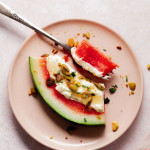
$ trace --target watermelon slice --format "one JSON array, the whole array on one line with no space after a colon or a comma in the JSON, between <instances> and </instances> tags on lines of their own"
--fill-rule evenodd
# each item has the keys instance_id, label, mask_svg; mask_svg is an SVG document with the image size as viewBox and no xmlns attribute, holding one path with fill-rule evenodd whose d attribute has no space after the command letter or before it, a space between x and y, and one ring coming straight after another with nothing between
<instances>
[{"instance_id":1,"label":"watermelon slice","mask_svg":"<svg viewBox=\"0 0 150 150\"><path fill-rule=\"evenodd\" d=\"M36 87L41 96L48 105L55 111L60 115L68 120L69 120L76 123L86 125L105 125L105 115L104 111L103 113L98 112L92 108L93 109L88 110L86 106L76 101L69 99L66 98L55 89L56 85L56 84L51 85L53 86L48 87L46 83L47 79L49 79L50 75L47 69L47 63L46 58L40 57L29 57L30 70Z\"/></svg>"},{"instance_id":2,"label":"watermelon slice","mask_svg":"<svg viewBox=\"0 0 150 150\"><path fill-rule=\"evenodd\" d=\"M78 64L84 68L86 70L87 70L92 73L96 76L100 77L104 77L114 69L118 66L118 65L112 62L111 59L107 58L104 54L95 48L88 42L85 40L83 40L80 45L76 48L72 48L71 51L73 57L77 64Z\"/></svg>"}]
</instances>

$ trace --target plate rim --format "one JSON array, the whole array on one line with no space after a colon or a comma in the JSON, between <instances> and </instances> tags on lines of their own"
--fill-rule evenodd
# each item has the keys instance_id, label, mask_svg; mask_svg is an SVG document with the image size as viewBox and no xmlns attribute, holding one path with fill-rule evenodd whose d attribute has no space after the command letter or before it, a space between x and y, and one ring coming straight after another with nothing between
<instances>
[{"instance_id":1,"label":"plate rim","mask_svg":"<svg viewBox=\"0 0 150 150\"><path fill-rule=\"evenodd\" d=\"M49 27L59 23L75 21L81 21L86 22L93 23L99 26L101 26L113 33L121 39L127 46L131 52L135 60L139 71L141 86L141 90L139 98L140 99L140 103L136 112L135 114L134 112L133 120L131 121L123 132L111 140L110 140L104 144L98 146L92 147L95 149L102 148L112 143L121 137L131 126L135 120L136 119L141 107L143 101L144 89L144 78L142 68L136 53L135 53L131 47L122 36L112 29L107 26L108 25L103 25L103 24L94 20L84 19L76 18L73 18L69 19L64 19L58 20L46 25L46 26L40 28L44 30L45 30ZM21 122L18 116L15 112L15 109L11 100L11 90L10 86L11 78L11 74L12 74L15 61L17 58L22 49L29 40L35 36L36 36L37 33L33 31L35 33L31 33L23 42L13 57L12 62L11 62L8 74L7 86L8 92L8 96L12 111L16 119L19 124L29 136L33 138L34 140L43 145L47 147L48 148L53 148L51 149L59 148L56 146L51 146L45 143L40 141L36 136L31 134ZM57 146L57 143L56 144Z\"/></svg>"}]
</instances>

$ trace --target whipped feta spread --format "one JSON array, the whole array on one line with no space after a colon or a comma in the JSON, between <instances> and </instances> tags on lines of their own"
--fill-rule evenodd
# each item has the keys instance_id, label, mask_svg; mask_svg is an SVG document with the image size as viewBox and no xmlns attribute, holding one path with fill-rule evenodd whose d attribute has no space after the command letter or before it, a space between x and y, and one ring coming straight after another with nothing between
<instances>
[{"instance_id":1,"label":"whipped feta spread","mask_svg":"<svg viewBox=\"0 0 150 150\"><path fill-rule=\"evenodd\" d=\"M76 48L74 47L72 48L71 49L71 53L73 58L78 65L83 66L81 67L90 72L95 76L100 77L107 80L110 78L112 77L108 75L104 76L103 77L103 72L98 71L97 69L88 63L82 60L82 58L80 58L76 55L75 50L76 52Z\"/></svg>"},{"instance_id":2,"label":"whipped feta spread","mask_svg":"<svg viewBox=\"0 0 150 150\"><path fill-rule=\"evenodd\" d=\"M56 90L66 97L68 99L70 99L81 103L85 105L87 105L89 99L83 96L85 95L85 96L92 95L92 99L90 103L90 106L98 112L104 112L104 103L103 98L104 100L104 94L103 90L98 89L93 83L88 81L77 72L73 69L66 63L64 62L66 61L59 56L55 55L56 56L50 55L51 56L47 57L47 68L50 74L50 77L54 79L55 79L56 83ZM77 86L77 88L76 92L72 91L68 86L68 82L69 82L64 76L62 79L60 82L57 82L56 79L56 74L59 72L60 75L65 76L64 75L61 71L61 67L60 66L64 64L69 68L69 72L75 74L75 76L73 76L70 82L74 82L73 84ZM104 85L102 84L100 85L104 87ZM86 92L86 95L85 94Z\"/></svg>"}]
</instances>

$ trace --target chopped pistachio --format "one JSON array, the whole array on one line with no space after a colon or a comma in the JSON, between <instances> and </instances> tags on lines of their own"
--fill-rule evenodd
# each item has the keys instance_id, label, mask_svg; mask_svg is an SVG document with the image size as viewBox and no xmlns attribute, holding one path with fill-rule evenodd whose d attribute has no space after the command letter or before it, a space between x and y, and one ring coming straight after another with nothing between
<instances>
[{"instance_id":1,"label":"chopped pistachio","mask_svg":"<svg viewBox=\"0 0 150 150\"><path fill-rule=\"evenodd\" d=\"M77 40L74 45L76 48L79 44L79 42Z\"/></svg>"},{"instance_id":2,"label":"chopped pistachio","mask_svg":"<svg viewBox=\"0 0 150 150\"><path fill-rule=\"evenodd\" d=\"M88 88L90 87L83 85L81 86L84 88L90 89Z\"/></svg>"},{"instance_id":3,"label":"chopped pistachio","mask_svg":"<svg viewBox=\"0 0 150 150\"><path fill-rule=\"evenodd\" d=\"M116 121L112 121L112 129L114 132L117 131L117 130L119 126L118 122Z\"/></svg>"},{"instance_id":4,"label":"chopped pistachio","mask_svg":"<svg viewBox=\"0 0 150 150\"><path fill-rule=\"evenodd\" d=\"M126 82L128 82L128 76L126 74Z\"/></svg>"},{"instance_id":5,"label":"chopped pistachio","mask_svg":"<svg viewBox=\"0 0 150 150\"><path fill-rule=\"evenodd\" d=\"M87 35L84 33L81 35L84 37Z\"/></svg>"},{"instance_id":6,"label":"chopped pistachio","mask_svg":"<svg viewBox=\"0 0 150 150\"><path fill-rule=\"evenodd\" d=\"M80 85L76 84L77 87L80 87L78 86Z\"/></svg>"},{"instance_id":7,"label":"chopped pistachio","mask_svg":"<svg viewBox=\"0 0 150 150\"><path fill-rule=\"evenodd\" d=\"M107 58L111 59L111 56L110 55L106 55Z\"/></svg>"},{"instance_id":8,"label":"chopped pistachio","mask_svg":"<svg viewBox=\"0 0 150 150\"><path fill-rule=\"evenodd\" d=\"M150 64L148 64L147 67L148 70L150 70Z\"/></svg>"},{"instance_id":9,"label":"chopped pistachio","mask_svg":"<svg viewBox=\"0 0 150 150\"><path fill-rule=\"evenodd\" d=\"M73 38L69 38L68 43L69 46L72 47L74 46L74 39Z\"/></svg>"},{"instance_id":10,"label":"chopped pistachio","mask_svg":"<svg viewBox=\"0 0 150 150\"><path fill-rule=\"evenodd\" d=\"M108 104L110 100L107 96L104 100L104 104Z\"/></svg>"},{"instance_id":11,"label":"chopped pistachio","mask_svg":"<svg viewBox=\"0 0 150 150\"><path fill-rule=\"evenodd\" d=\"M52 51L53 55L54 54L58 53L58 50L54 49Z\"/></svg>"},{"instance_id":12,"label":"chopped pistachio","mask_svg":"<svg viewBox=\"0 0 150 150\"><path fill-rule=\"evenodd\" d=\"M62 73L66 75L70 75L69 69L64 63L63 65L62 63L61 68Z\"/></svg>"},{"instance_id":13,"label":"chopped pistachio","mask_svg":"<svg viewBox=\"0 0 150 150\"><path fill-rule=\"evenodd\" d=\"M90 39L90 33L88 31L86 34L86 38L89 39Z\"/></svg>"},{"instance_id":14,"label":"chopped pistachio","mask_svg":"<svg viewBox=\"0 0 150 150\"><path fill-rule=\"evenodd\" d=\"M48 57L50 55L48 54L45 54L41 55L41 57Z\"/></svg>"},{"instance_id":15,"label":"chopped pistachio","mask_svg":"<svg viewBox=\"0 0 150 150\"><path fill-rule=\"evenodd\" d=\"M136 87L136 84L132 82L130 82L129 85L130 90L134 91Z\"/></svg>"},{"instance_id":16,"label":"chopped pistachio","mask_svg":"<svg viewBox=\"0 0 150 150\"><path fill-rule=\"evenodd\" d=\"M56 81L59 82L62 80L63 76L59 74L56 74Z\"/></svg>"},{"instance_id":17,"label":"chopped pistachio","mask_svg":"<svg viewBox=\"0 0 150 150\"><path fill-rule=\"evenodd\" d=\"M71 74L74 78L76 76L76 72L71 72Z\"/></svg>"},{"instance_id":18,"label":"chopped pistachio","mask_svg":"<svg viewBox=\"0 0 150 150\"><path fill-rule=\"evenodd\" d=\"M104 86L101 85L101 84L94 82L94 84L99 90L103 91L105 89Z\"/></svg>"},{"instance_id":19,"label":"chopped pistachio","mask_svg":"<svg viewBox=\"0 0 150 150\"><path fill-rule=\"evenodd\" d=\"M117 49L121 50L123 48L121 46L117 46Z\"/></svg>"},{"instance_id":20,"label":"chopped pistachio","mask_svg":"<svg viewBox=\"0 0 150 150\"><path fill-rule=\"evenodd\" d=\"M112 84L112 88L109 89L110 93L115 93L116 89L117 91L118 86L116 85L113 86Z\"/></svg>"},{"instance_id":21,"label":"chopped pistachio","mask_svg":"<svg viewBox=\"0 0 150 150\"><path fill-rule=\"evenodd\" d=\"M50 76L46 82L46 85L49 87L53 85L55 82L56 81L52 78Z\"/></svg>"},{"instance_id":22,"label":"chopped pistachio","mask_svg":"<svg viewBox=\"0 0 150 150\"><path fill-rule=\"evenodd\" d=\"M72 84L68 84L70 85L68 86L71 91L76 92L77 92L78 88L77 86L71 83Z\"/></svg>"}]
</instances>

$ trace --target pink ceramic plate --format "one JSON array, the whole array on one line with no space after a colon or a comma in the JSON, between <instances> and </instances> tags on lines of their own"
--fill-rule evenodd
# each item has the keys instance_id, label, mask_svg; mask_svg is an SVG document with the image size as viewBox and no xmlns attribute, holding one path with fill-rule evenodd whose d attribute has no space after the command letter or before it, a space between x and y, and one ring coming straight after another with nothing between
<instances>
[{"instance_id":1,"label":"pink ceramic plate","mask_svg":"<svg viewBox=\"0 0 150 150\"><path fill-rule=\"evenodd\" d=\"M106 126L104 127L99 126L91 127L86 126L76 125L77 129L71 136L66 131L67 127L74 124L62 118L54 112L47 105L40 97L28 96L28 91L33 85L32 79L29 68L29 56L40 56L43 54L51 53L52 47L49 40L46 40L36 34L30 37L23 45L13 61L10 71L9 75L8 84L9 96L11 105L14 113L18 121L21 125L27 132L30 135L39 142L50 148L59 149L73 150L92 149L101 148L109 144L121 136L129 127L134 120L139 110L142 101L143 91L143 78L141 68L137 59L133 52L121 37L111 30L100 24L91 21L83 20L65 20L50 25L45 28L45 30L65 43L67 43L69 37L73 37L76 41L80 41L86 38L81 36L83 33L90 32L91 36L89 42L97 47L101 50L106 49L103 53L110 55L113 61L117 63L120 67L114 71L114 73L109 81L105 82L106 87L106 91L105 96L110 98L110 103L106 105ZM137 86L134 95L129 96L130 90L125 86L126 82L125 75L128 75L129 82L135 82ZM112 132L111 124L112 120L116 120L119 124L119 128L116 132ZM118 88L115 94L109 94L109 87L116 84ZM118 50L115 46L122 45L122 50ZM63 52L58 51L58 55L64 55ZM71 59L69 62L74 68L74 66ZM53 135L53 139L49 138ZM80 35L76 36L78 32ZM68 136L68 139L64 138Z\"/></svg>"}]
</instances>

